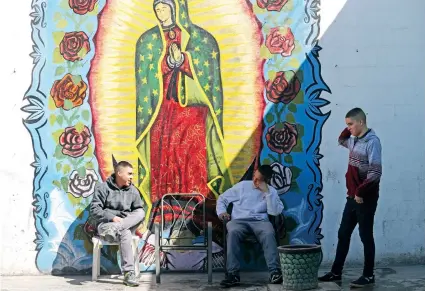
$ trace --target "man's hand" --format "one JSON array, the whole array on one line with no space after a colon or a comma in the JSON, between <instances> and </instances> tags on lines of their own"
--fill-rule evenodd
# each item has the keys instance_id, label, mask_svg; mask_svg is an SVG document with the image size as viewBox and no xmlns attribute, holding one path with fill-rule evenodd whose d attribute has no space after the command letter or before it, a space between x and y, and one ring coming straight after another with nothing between
<instances>
[{"instance_id":1,"label":"man's hand","mask_svg":"<svg viewBox=\"0 0 425 291\"><path fill-rule=\"evenodd\" d=\"M355 200L358 204L362 204L363 202L363 198L361 197L355 196Z\"/></svg>"},{"instance_id":2,"label":"man's hand","mask_svg":"<svg viewBox=\"0 0 425 291\"><path fill-rule=\"evenodd\" d=\"M260 183L258 187L263 193L268 193L269 191L269 189L266 183L264 181Z\"/></svg>"},{"instance_id":3,"label":"man's hand","mask_svg":"<svg viewBox=\"0 0 425 291\"><path fill-rule=\"evenodd\" d=\"M122 218L121 218L117 216L115 216L112 220L113 222L117 222L115 223L121 222Z\"/></svg>"},{"instance_id":4,"label":"man's hand","mask_svg":"<svg viewBox=\"0 0 425 291\"><path fill-rule=\"evenodd\" d=\"M221 220L230 220L230 215L226 212L221 214L220 213L219 218Z\"/></svg>"}]
</instances>

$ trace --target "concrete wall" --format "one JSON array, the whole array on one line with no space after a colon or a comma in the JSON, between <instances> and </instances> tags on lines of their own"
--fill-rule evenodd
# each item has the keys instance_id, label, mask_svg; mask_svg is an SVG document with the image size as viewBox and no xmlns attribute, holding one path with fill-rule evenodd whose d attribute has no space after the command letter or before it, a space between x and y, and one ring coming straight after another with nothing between
<instances>
[{"instance_id":1,"label":"concrete wall","mask_svg":"<svg viewBox=\"0 0 425 291\"><path fill-rule=\"evenodd\" d=\"M375 233L377 252L377 260L381 262L423 262L425 253L425 220L422 214L425 204L425 171L423 162L425 154L420 145L425 141L425 131L421 125L425 120L423 109L425 105L425 85L420 70L425 64L425 57L419 52L425 41L420 35L420 29L424 24L425 3L421 1L407 1L402 5L396 1L330 1L323 1L322 9L324 21L321 42L324 49L322 54L323 76L332 90L331 103L332 114L324 129L324 139L321 146L324 156L321 166L324 177L324 198L325 210L323 224L324 244L326 252L326 260L330 260L336 246L336 235L344 201L345 185L344 177L347 155L345 150L336 146L336 137L343 126L344 114L353 106L363 107L368 114L369 124L381 138L383 150L383 175L381 185L381 195L376 216ZM362 257L362 246L356 230L349 256L349 261L359 261ZM338 14L333 8L342 7Z\"/></svg>"},{"instance_id":2,"label":"concrete wall","mask_svg":"<svg viewBox=\"0 0 425 291\"><path fill-rule=\"evenodd\" d=\"M321 154L325 157L319 161L323 185L323 218L320 225L325 264L330 262L335 251L336 237L345 197L345 184L344 177L348 152L336 145L336 138L344 126L344 114L353 106L363 107L368 114L369 124L380 136L383 147L383 176L375 226L378 263L424 262L425 220L422 215L425 204L424 186L425 172L423 165L425 158L421 145L425 143L425 131L422 126L425 120L425 87L421 68L425 66L422 50L425 42L420 32L425 25L425 2L418 0L407 1L403 6L399 1L322 0L320 30L320 60L323 79L331 90L333 95L323 93L322 97L332 102L321 111L331 113L322 130L322 136L318 138ZM3 34L13 45L1 46L2 55L6 56L1 67L1 83L4 90L0 116L2 123L5 142L1 143L2 161L0 165L0 177L3 187L3 201L1 208L2 274L35 274L52 270L51 250L59 249L55 240L37 237L33 211L33 192L34 168L29 165L34 162L33 142L22 122L27 116L19 109L24 105L22 99L30 83L33 66L32 59L29 55L32 51L30 19L31 1L19 1L7 4L14 13L6 13L0 20ZM361 263L362 249L356 230L349 256L349 263ZM53 209L62 211L61 204L63 198L61 191L51 191L49 203ZM47 226L57 231L61 227L69 227L57 212L54 218L46 219ZM315 242L306 232L298 236L289 234L290 242ZM282 198L287 203L296 202L288 208L293 212L304 207L296 198ZM293 18L303 19L301 12ZM300 182L309 183L308 177ZM307 220L313 215L306 213ZM35 250L36 245L44 251ZM9 29L12 23L14 30Z\"/></svg>"}]
</instances>

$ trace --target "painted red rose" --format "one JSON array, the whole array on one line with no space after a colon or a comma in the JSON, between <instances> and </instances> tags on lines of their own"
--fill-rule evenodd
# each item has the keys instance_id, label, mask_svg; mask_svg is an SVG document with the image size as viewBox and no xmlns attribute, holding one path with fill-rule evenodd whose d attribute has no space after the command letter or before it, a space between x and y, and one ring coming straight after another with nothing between
<instances>
[{"instance_id":1,"label":"painted red rose","mask_svg":"<svg viewBox=\"0 0 425 291\"><path fill-rule=\"evenodd\" d=\"M281 71L276 73L276 75L273 81L268 80L266 83L266 96L268 100L274 103L282 102L286 104L290 103L297 95L301 88L301 84L294 71Z\"/></svg>"},{"instance_id":2,"label":"painted red rose","mask_svg":"<svg viewBox=\"0 0 425 291\"><path fill-rule=\"evenodd\" d=\"M95 6L98 1L99 0L69 0L69 5L72 10L77 14L83 15L89 12L93 11Z\"/></svg>"},{"instance_id":3,"label":"painted red rose","mask_svg":"<svg viewBox=\"0 0 425 291\"><path fill-rule=\"evenodd\" d=\"M266 9L269 11L276 11L280 12L283 7L285 6L288 1L289 0L257 0L257 5L262 9Z\"/></svg>"},{"instance_id":4,"label":"painted red rose","mask_svg":"<svg viewBox=\"0 0 425 291\"><path fill-rule=\"evenodd\" d=\"M273 151L280 154L286 153L287 154L291 152L293 148L297 143L298 133L295 125L286 122L282 123L279 123L272 126L268 129L266 136L267 143L269 148Z\"/></svg>"},{"instance_id":5,"label":"painted red rose","mask_svg":"<svg viewBox=\"0 0 425 291\"><path fill-rule=\"evenodd\" d=\"M74 127L67 127L60 137L59 142L62 147L62 154L70 156L75 158L82 156L87 150L91 140L91 134L87 126L84 126L83 130L80 132Z\"/></svg>"},{"instance_id":6,"label":"painted red rose","mask_svg":"<svg viewBox=\"0 0 425 291\"><path fill-rule=\"evenodd\" d=\"M272 28L267 36L265 45L269 49L270 53L275 54L280 54L284 57L292 56L291 55L295 47L295 42L293 33L289 27L284 28L282 27L276 27Z\"/></svg>"},{"instance_id":7,"label":"painted red rose","mask_svg":"<svg viewBox=\"0 0 425 291\"><path fill-rule=\"evenodd\" d=\"M87 85L79 76L72 76L71 74L67 74L60 80L56 80L53 85L51 89L50 94L53 99L57 108L63 108L66 110L72 109L64 105L66 100L72 103L72 108L79 106L83 103L84 98L86 97Z\"/></svg>"},{"instance_id":8,"label":"painted red rose","mask_svg":"<svg viewBox=\"0 0 425 291\"><path fill-rule=\"evenodd\" d=\"M89 39L85 32L79 31L81 32L70 32L65 34L60 44L60 53L63 57L65 59L73 62L81 60L90 50L90 46Z\"/></svg>"}]
</instances>

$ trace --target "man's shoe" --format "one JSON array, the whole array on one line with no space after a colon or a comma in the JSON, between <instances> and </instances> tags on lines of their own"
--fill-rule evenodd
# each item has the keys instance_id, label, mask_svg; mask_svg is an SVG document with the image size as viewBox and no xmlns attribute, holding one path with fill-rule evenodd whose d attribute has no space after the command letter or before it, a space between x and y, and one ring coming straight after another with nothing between
<instances>
[{"instance_id":1,"label":"man's shoe","mask_svg":"<svg viewBox=\"0 0 425 291\"><path fill-rule=\"evenodd\" d=\"M282 272L280 270L276 270L272 272L271 273L269 278L269 282L272 284L281 284L283 283L283 279Z\"/></svg>"},{"instance_id":2,"label":"man's shoe","mask_svg":"<svg viewBox=\"0 0 425 291\"><path fill-rule=\"evenodd\" d=\"M236 286L240 284L240 279L239 275L233 274L227 274L225 280L221 281L220 285L223 287L227 287L225 288Z\"/></svg>"},{"instance_id":3,"label":"man's shoe","mask_svg":"<svg viewBox=\"0 0 425 291\"><path fill-rule=\"evenodd\" d=\"M323 276L318 278L319 281L324 282L337 282L342 280L342 278L341 274L337 275L331 272L329 272Z\"/></svg>"},{"instance_id":4,"label":"man's shoe","mask_svg":"<svg viewBox=\"0 0 425 291\"><path fill-rule=\"evenodd\" d=\"M134 272L132 271L128 271L130 272L125 272L124 277L124 281L123 281L126 286L135 287L139 286L139 282L136 277Z\"/></svg>"},{"instance_id":5,"label":"man's shoe","mask_svg":"<svg viewBox=\"0 0 425 291\"><path fill-rule=\"evenodd\" d=\"M375 276L369 277L361 276L360 278L352 282L351 282L350 286L356 288L361 288L369 286L374 285L375 281Z\"/></svg>"}]
</instances>

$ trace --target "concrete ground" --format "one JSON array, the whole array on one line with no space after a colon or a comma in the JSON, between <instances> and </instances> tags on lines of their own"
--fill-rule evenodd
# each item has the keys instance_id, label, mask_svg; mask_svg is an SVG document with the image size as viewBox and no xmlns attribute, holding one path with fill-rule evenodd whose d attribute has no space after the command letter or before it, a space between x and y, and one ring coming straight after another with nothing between
<instances>
[{"instance_id":1,"label":"concrete ground","mask_svg":"<svg viewBox=\"0 0 425 291\"><path fill-rule=\"evenodd\" d=\"M161 275L162 282L159 286L155 284L155 276L152 274L142 273L140 280L140 286L136 288L125 287L118 276L102 276L98 282L91 282L90 276L5 276L1 277L1 290L8 291L22 291L26 290L37 291L53 290L57 291L80 290L95 291L104 290L134 290L149 291L153 290L176 291L181 290L185 291L200 290L208 291L221 290L219 283L223 276L221 273L213 273L213 285L207 285L207 275L202 273L168 273ZM388 291L386 290L401 291L425 291L425 265L419 266L396 267L386 268L377 268L376 273L377 282L374 287L361 290ZM242 284L238 287L232 288L229 290L260 291L274 291L283 290L282 285L267 285L267 273L243 273L241 276ZM349 282L357 278L361 273L361 269L347 269L344 274L344 281L340 285L333 283L322 283L317 290L325 291L342 290L350 290L349 286ZM326 271L321 269L320 274Z\"/></svg>"}]
</instances>

